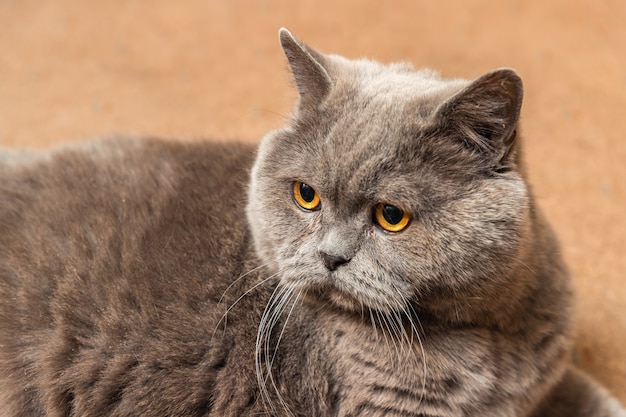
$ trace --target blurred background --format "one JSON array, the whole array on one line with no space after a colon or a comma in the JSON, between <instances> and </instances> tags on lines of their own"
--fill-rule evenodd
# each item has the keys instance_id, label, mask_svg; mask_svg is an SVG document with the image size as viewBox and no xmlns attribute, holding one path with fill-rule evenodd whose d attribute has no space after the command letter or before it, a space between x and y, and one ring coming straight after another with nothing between
<instances>
[{"instance_id":1,"label":"blurred background","mask_svg":"<svg viewBox=\"0 0 626 417\"><path fill-rule=\"evenodd\" d=\"M280 126L297 98L276 36L281 25L320 51L352 57L366 57L386 62L401 60L439 70L444 76L473 78L495 67L515 67L525 81L525 98L522 114L523 137L531 181L539 202L556 229L577 290L577 357L582 366L626 403L626 123L626 3L622 0L492 0L408 0L402 1L310 0L148 1L126 0L0 0L0 146L40 148L114 134L146 135L186 139L213 139L258 142L267 131Z\"/></svg>"}]
</instances>

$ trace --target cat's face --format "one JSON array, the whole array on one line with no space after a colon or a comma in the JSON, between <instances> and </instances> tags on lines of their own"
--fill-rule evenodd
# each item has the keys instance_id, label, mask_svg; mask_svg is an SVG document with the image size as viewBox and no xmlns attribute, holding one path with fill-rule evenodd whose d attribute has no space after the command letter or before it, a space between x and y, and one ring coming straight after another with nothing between
<instances>
[{"instance_id":1,"label":"cat's face","mask_svg":"<svg viewBox=\"0 0 626 417\"><path fill-rule=\"evenodd\" d=\"M269 134L262 143L253 171L249 194L248 217L258 254L283 283L331 301L340 307L359 311L366 307L386 312L404 309L409 299L418 302L421 296L434 292L473 294L500 288L493 284L513 266L523 247L529 208L527 189L517 169L517 153L511 149L519 104L512 100L516 109L503 109L511 91L482 107L472 104L497 83L511 83L512 72L504 71L472 84L461 80L445 81L430 72L415 72L404 66L386 66L364 61L351 61L315 53L283 34L283 44L295 73L301 96L300 108L289 127ZM474 121L466 112L493 111L490 115L477 114ZM299 56L297 48L311 54Z\"/></svg>"}]
</instances>

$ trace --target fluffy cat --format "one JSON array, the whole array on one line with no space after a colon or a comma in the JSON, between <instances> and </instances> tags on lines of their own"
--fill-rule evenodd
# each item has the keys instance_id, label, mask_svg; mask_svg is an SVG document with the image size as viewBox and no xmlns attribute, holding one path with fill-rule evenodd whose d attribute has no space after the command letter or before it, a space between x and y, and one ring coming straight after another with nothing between
<instances>
[{"instance_id":1,"label":"fluffy cat","mask_svg":"<svg viewBox=\"0 0 626 417\"><path fill-rule=\"evenodd\" d=\"M524 175L517 124L522 100L522 82L512 70L498 69L472 81L442 79L430 70L416 71L407 64L384 65L318 53L282 30L279 35L301 98L288 126L267 135L257 150L242 144L184 143L155 140L110 140L58 149L40 154L4 154L0 161L0 416L544 416L624 416L623 410L607 392L569 365L571 291L555 238L533 199Z\"/></svg>"}]
</instances>

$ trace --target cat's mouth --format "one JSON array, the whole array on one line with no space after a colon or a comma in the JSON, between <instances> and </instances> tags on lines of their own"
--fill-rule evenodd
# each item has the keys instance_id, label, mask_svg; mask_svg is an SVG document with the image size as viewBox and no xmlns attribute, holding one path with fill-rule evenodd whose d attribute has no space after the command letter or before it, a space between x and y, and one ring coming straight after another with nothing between
<instances>
[{"instance_id":1,"label":"cat's mouth","mask_svg":"<svg viewBox=\"0 0 626 417\"><path fill-rule=\"evenodd\" d=\"M385 277L379 277L371 273L364 272L344 271L339 270L330 272L325 270L303 276L295 273L291 274L284 270L281 280L284 285L291 286L296 289L308 299L316 301L320 305L329 305L345 311L355 312L359 314L370 310L388 313L403 311L406 307L410 294L405 294L404 288L398 285L392 286L385 282ZM359 277L354 275L359 273Z\"/></svg>"},{"instance_id":2,"label":"cat's mouth","mask_svg":"<svg viewBox=\"0 0 626 417\"><path fill-rule=\"evenodd\" d=\"M305 293L305 297L318 303L321 301L327 305L330 304L335 307L348 312L362 314L366 311L371 310L380 311L386 313L390 313L397 310L392 308L392 303L382 303L365 295L339 288L335 285L331 284L318 284L309 288Z\"/></svg>"},{"instance_id":3,"label":"cat's mouth","mask_svg":"<svg viewBox=\"0 0 626 417\"><path fill-rule=\"evenodd\" d=\"M364 308L364 303L352 294L342 291L331 285L319 285L306 292L307 297L316 299L317 300L329 301L334 305L344 310L353 311L362 311Z\"/></svg>"}]
</instances>

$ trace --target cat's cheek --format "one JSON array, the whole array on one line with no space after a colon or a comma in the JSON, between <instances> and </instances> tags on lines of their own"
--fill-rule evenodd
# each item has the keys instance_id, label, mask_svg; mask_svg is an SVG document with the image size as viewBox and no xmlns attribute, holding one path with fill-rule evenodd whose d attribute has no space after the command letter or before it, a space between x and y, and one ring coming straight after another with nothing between
<instances>
[{"instance_id":1,"label":"cat's cheek","mask_svg":"<svg viewBox=\"0 0 626 417\"><path fill-rule=\"evenodd\" d=\"M410 267L419 264L423 263L428 254L428 245L424 243L426 231L419 225L410 225L407 229L400 232L388 232L374 227L371 233L370 244L372 248L370 250L376 258L377 262L395 274L401 274L410 271Z\"/></svg>"},{"instance_id":2,"label":"cat's cheek","mask_svg":"<svg viewBox=\"0 0 626 417\"><path fill-rule=\"evenodd\" d=\"M328 272L324 266L317 252L317 246L313 234L303 231L300 224L292 228L293 232L281 236L278 241L272 242L277 249L275 251L275 256L280 265L280 278L284 284L294 285L304 289L311 286L324 284Z\"/></svg>"},{"instance_id":3,"label":"cat's cheek","mask_svg":"<svg viewBox=\"0 0 626 417\"><path fill-rule=\"evenodd\" d=\"M431 285L436 275L432 273L434 266L440 263L436 252L429 241L428 231L423 223L413 225L402 233L393 234L383 233L381 234L377 232L372 241L376 258L376 267L386 271L387 276L394 277L391 284L398 293L407 298L413 297Z\"/></svg>"},{"instance_id":4,"label":"cat's cheek","mask_svg":"<svg viewBox=\"0 0 626 417\"><path fill-rule=\"evenodd\" d=\"M296 212L294 214L298 221L298 225L301 229L304 234L312 235L314 233L319 229L321 221L321 210L310 212L303 211L295 208Z\"/></svg>"}]
</instances>

